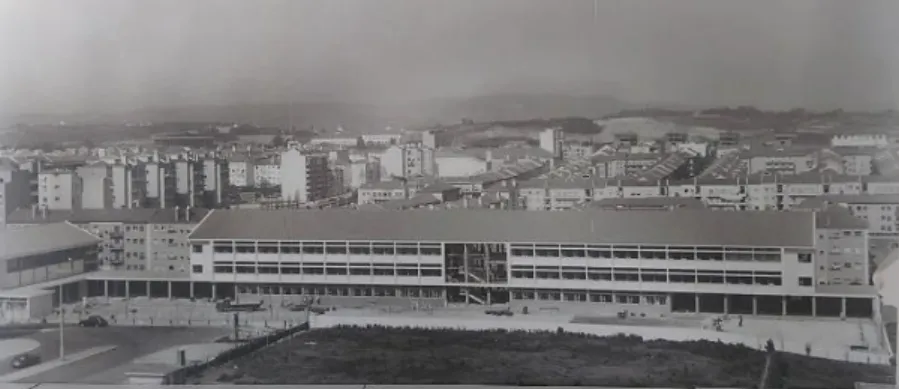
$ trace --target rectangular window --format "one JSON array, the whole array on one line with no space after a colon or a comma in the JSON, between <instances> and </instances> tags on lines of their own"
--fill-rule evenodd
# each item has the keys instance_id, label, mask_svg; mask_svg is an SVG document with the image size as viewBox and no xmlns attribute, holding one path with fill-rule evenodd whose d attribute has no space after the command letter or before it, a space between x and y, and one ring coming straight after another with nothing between
<instances>
[{"instance_id":1,"label":"rectangular window","mask_svg":"<svg viewBox=\"0 0 899 389\"><path fill-rule=\"evenodd\" d=\"M203 271L203 266L201 265L193 265L192 268L192 272L195 273L202 273Z\"/></svg>"},{"instance_id":2,"label":"rectangular window","mask_svg":"<svg viewBox=\"0 0 899 389\"><path fill-rule=\"evenodd\" d=\"M810 277L800 277L799 276L798 281L799 286L812 286L812 278Z\"/></svg>"},{"instance_id":3,"label":"rectangular window","mask_svg":"<svg viewBox=\"0 0 899 389\"><path fill-rule=\"evenodd\" d=\"M192 252L195 253L202 253L202 245L192 245Z\"/></svg>"}]
</instances>

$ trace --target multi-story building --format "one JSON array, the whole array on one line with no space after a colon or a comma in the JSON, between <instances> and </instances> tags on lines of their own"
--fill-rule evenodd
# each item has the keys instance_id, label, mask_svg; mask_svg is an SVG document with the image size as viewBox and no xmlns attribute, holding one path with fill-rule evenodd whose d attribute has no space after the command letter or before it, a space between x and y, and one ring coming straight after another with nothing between
<instances>
[{"instance_id":1,"label":"multi-story building","mask_svg":"<svg viewBox=\"0 0 899 389\"><path fill-rule=\"evenodd\" d=\"M841 157L844 174L854 176L867 176L873 174L874 161L874 157L877 151L876 149L855 147L839 147L832 150Z\"/></svg>"},{"instance_id":2,"label":"multi-story building","mask_svg":"<svg viewBox=\"0 0 899 389\"><path fill-rule=\"evenodd\" d=\"M834 135L831 140L831 146L836 147L884 147L891 144L891 138L885 130L884 132L859 133L851 134L842 134Z\"/></svg>"},{"instance_id":3,"label":"multi-story building","mask_svg":"<svg viewBox=\"0 0 899 389\"><path fill-rule=\"evenodd\" d=\"M650 153L617 153L612 155L594 156L592 159L595 169L595 176L601 178L610 178L636 175L645 170L650 168L658 163L664 156L660 154Z\"/></svg>"},{"instance_id":4,"label":"multi-story building","mask_svg":"<svg viewBox=\"0 0 899 389\"><path fill-rule=\"evenodd\" d=\"M422 133L422 145L427 148L436 150L438 148L437 139L437 134L433 131L426 131Z\"/></svg>"},{"instance_id":5,"label":"multi-story building","mask_svg":"<svg viewBox=\"0 0 899 389\"><path fill-rule=\"evenodd\" d=\"M879 306L874 289L864 277L857 286L854 274L820 272L820 267L848 261L855 265L855 259L831 259L819 253L840 249L844 243L826 238L832 233L864 239L864 233L853 225L842 226L834 219L819 228L819 214L812 212L722 212L705 210L540 212L473 210L383 212L379 211L282 211L216 210L191 233L191 283L211 283L215 297L259 295L319 295L330 304L349 299L425 300L434 303L509 303L517 308L569 305L589 308L596 305L620 306L633 312L693 312L840 317L874 317ZM860 242L844 242L856 249Z\"/></svg>"},{"instance_id":6,"label":"multi-story building","mask_svg":"<svg viewBox=\"0 0 899 389\"><path fill-rule=\"evenodd\" d=\"M595 151L595 146L591 143L582 143L568 142L563 145L562 150L562 158L566 161L585 160L590 158Z\"/></svg>"},{"instance_id":7,"label":"multi-story building","mask_svg":"<svg viewBox=\"0 0 899 389\"><path fill-rule=\"evenodd\" d=\"M128 164L119 162L111 165L112 208L118 209L138 207L145 203L147 184L145 167L141 164Z\"/></svg>"},{"instance_id":8,"label":"multi-story building","mask_svg":"<svg viewBox=\"0 0 899 389\"><path fill-rule=\"evenodd\" d=\"M380 161L382 172L381 176L382 180L390 180L394 178L411 178L425 176L434 176L436 168L435 154L433 149L427 148L419 144L407 144L403 145L395 145L388 148L381 156Z\"/></svg>"},{"instance_id":9,"label":"multi-story building","mask_svg":"<svg viewBox=\"0 0 899 389\"><path fill-rule=\"evenodd\" d=\"M109 165L103 162L94 162L76 168L75 171L81 181L81 208L88 209L104 209L113 207L112 169Z\"/></svg>"},{"instance_id":10,"label":"multi-story building","mask_svg":"<svg viewBox=\"0 0 899 389\"><path fill-rule=\"evenodd\" d=\"M560 159L563 157L564 141L564 132L559 128L549 128L542 131L539 136L539 144L540 148L550 153L553 159Z\"/></svg>"},{"instance_id":11,"label":"multi-story building","mask_svg":"<svg viewBox=\"0 0 899 389\"><path fill-rule=\"evenodd\" d=\"M796 148L792 147L782 148L760 147L743 151L740 156L742 164L748 174L755 174L763 172L770 172L784 174L798 174L808 172L813 170L818 166L816 150L805 148Z\"/></svg>"},{"instance_id":12,"label":"multi-story building","mask_svg":"<svg viewBox=\"0 0 899 389\"><path fill-rule=\"evenodd\" d=\"M405 199L413 197L417 192L418 186L415 182L404 183L400 181L375 181L364 184L357 191L357 205L374 204L379 204L391 201Z\"/></svg>"},{"instance_id":13,"label":"multi-story building","mask_svg":"<svg viewBox=\"0 0 899 389\"><path fill-rule=\"evenodd\" d=\"M454 150L437 150L435 153L436 175L440 177L466 177L484 173L490 170L491 163L488 161L492 159L492 152L488 151L487 159Z\"/></svg>"},{"instance_id":14,"label":"multi-story building","mask_svg":"<svg viewBox=\"0 0 899 389\"><path fill-rule=\"evenodd\" d=\"M854 195L824 195L803 201L797 208L802 209L826 209L836 205L845 207L854 217L864 220L867 224L867 231L871 236L886 237L899 236L899 195L882 195L856 194Z\"/></svg>"},{"instance_id":15,"label":"multi-story building","mask_svg":"<svg viewBox=\"0 0 899 389\"><path fill-rule=\"evenodd\" d=\"M7 216L16 209L31 205L30 181L33 175L29 172L21 169L11 161L4 159L0 159L0 229L5 225Z\"/></svg>"},{"instance_id":16,"label":"multi-story building","mask_svg":"<svg viewBox=\"0 0 899 389\"><path fill-rule=\"evenodd\" d=\"M286 201L293 201L301 203L307 203L327 197L331 186L331 172L326 154L318 154L304 153L296 149L292 149L281 153L281 200Z\"/></svg>"},{"instance_id":17,"label":"multi-story building","mask_svg":"<svg viewBox=\"0 0 899 389\"><path fill-rule=\"evenodd\" d=\"M175 206L177 190L177 177L174 164L169 162L162 162L157 158L143 163L146 189L143 207L148 208L163 208Z\"/></svg>"},{"instance_id":18,"label":"multi-story building","mask_svg":"<svg viewBox=\"0 0 899 389\"><path fill-rule=\"evenodd\" d=\"M229 158L228 165L230 184L239 187L255 187L255 169L253 161L245 155L235 155Z\"/></svg>"},{"instance_id":19,"label":"multi-story building","mask_svg":"<svg viewBox=\"0 0 899 389\"><path fill-rule=\"evenodd\" d=\"M254 169L254 183L256 187L281 187L281 163L279 159L273 158L260 160L255 162L253 169Z\"/></svg>"},{"instance_id":20,"label":"multi-story building","mask_svg":"<svg viewBox=\"0 0 899 389\"><path fill-rule=\"evenodd\" d=\"M165 271L186 272L189 253L187 237L191 230L209 211L203 209L185 208L175 208L165 209L120 209L57 211L19 210L10 215L9 226L16 228L67 222L79 227L97 237L101 240L97 251L98 265L107 269Z\"/></svg>"},{"instance_id":21,"label":"multi-story building","mask_svg":"<svg viewBox=\"0 0 899 389\"><path fill-rule=\"evenodd\" d=\"M72 210L81 208L82 184L81 179L74 171L68 170L49 170L38 173L38 203L41 208L52 210Z\"/></svg>"}]
</instances>

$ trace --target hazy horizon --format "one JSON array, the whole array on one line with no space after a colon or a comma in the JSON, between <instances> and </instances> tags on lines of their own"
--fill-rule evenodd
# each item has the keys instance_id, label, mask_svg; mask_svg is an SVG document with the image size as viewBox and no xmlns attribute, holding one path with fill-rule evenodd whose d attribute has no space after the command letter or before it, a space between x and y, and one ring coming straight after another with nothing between
<instances>
[{"instance_id":1,"label":"hazy horizon","mask_svg":"<svg viewBox=\"0 0 899 389\"><path fill-rule=\"evenodd\" d=\"M899 26L890 19L899 12L899 2L892 0L849 2L842 0L760 0L756 1L684 0L666 2L651 0L591 1L495 0L155 0L0 0L0 49L8 54L0 78L0 116L50 112L125 112L149 107L216 106L234 104L336 102L397 106L423 100L514 94L610 96L627 102L707 106L752 105L764 108L856 109L869 110L896 108L899 89L899 53L891 43L899 34Z\"/></svg>"}]
</instances>

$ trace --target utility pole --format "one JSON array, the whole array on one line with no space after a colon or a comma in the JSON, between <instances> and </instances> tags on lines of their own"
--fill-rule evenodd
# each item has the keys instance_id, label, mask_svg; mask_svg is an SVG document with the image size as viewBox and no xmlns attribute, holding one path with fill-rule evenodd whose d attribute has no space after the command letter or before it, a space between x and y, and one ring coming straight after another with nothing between
<instances>
[{"instance_id":1,"label":"utility pole","mask_svg":"<svg viewBox=\"0 0 899 389\"><path fill-rule=\"evenodd\" d=\"M64 305L64 284L60 284L59 289L59 312L60 316L59 325L59 359L63 361L65 357L64 342L64 324L65 318Z\"/></svg>"}]
</instances>

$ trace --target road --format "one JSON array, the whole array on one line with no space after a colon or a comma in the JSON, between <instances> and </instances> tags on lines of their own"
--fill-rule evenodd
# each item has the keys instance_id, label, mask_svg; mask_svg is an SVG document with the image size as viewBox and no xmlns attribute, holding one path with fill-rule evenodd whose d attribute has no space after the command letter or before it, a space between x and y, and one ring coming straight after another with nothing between
<instances>
[{"instance_id":1,"label":"road","mask_svg":"<svg viewBox=\"0 0 899 389\"><path fill-rule=\"evenodd\" d=\"M226 329L195 327L188 328L176 327L117 327L95 328L67 327L65 334L66 353L71 354L99 346L116 345L116 349L65 365L55 369L20 380L21 383L120 383L125 377L114 369L129 363L139 357L168 348L183 344L208 342L227 333ZM59 344L58 331L33 333L27 337L36 340L42 345L37 351L45 362L58 358ZM0 374L6 374L12 370L9 366L9 361L0 361Z\"/></svg>"}]
</instances>

